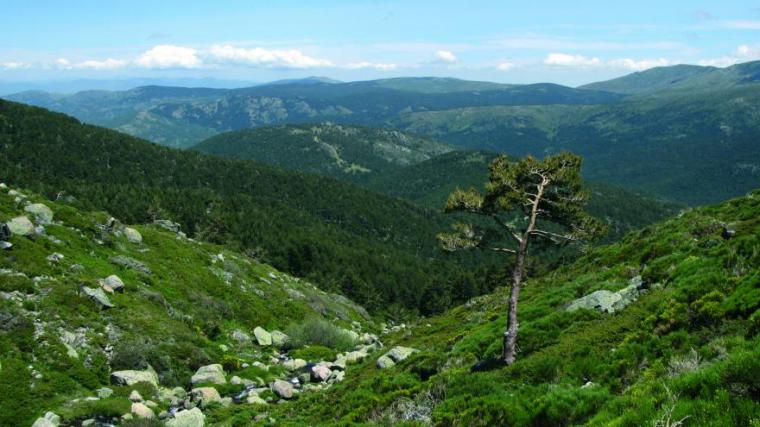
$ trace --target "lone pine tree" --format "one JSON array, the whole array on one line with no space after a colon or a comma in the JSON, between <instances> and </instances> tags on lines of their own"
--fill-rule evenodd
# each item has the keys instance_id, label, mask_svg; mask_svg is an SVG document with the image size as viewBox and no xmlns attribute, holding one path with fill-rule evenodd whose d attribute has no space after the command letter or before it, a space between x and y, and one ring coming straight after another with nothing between
<instances>
[{"instance_id":1,"label":"lone pine tree","mask_svg":"<svg viewBox=\"0 0 760 427\"><path fill-rule=\"evenodd\" d=\"M508 310L507 322L503 340L502 361L508 365L515 362L517 349L518 322L517 311L520 291L525 277L525 261L532 238L540 238L555 244L574 243L591 240L604 234L605 226L584 210L589 195L583 191L580 173L582 158L570 153L561 153L540 160L530 156L513 162L504 155L494 160L489 167L489 178L483 194L473 188L466 190L457 189L451 193L443 211L470 213L490 218L495 227L489 228L479 227L469 223L457 223L453 233L439 233L438 238L444 250L450 251L479 248L514 255L515 259Z\"/></svg>"}]
</instances>

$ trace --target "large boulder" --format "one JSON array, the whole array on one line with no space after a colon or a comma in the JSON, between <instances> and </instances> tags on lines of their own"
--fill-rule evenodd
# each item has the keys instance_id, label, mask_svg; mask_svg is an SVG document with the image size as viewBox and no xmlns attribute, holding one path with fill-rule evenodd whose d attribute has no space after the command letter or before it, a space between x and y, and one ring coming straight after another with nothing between
<instances>
[{"instance_id":1,"label":"large boulder","mask_svg":"<svg viewBox=\"0 0 760 427\"><path fill-rule=\"evenodd\" d=\"M226 384L226 380L224 371L222 365L218 364L213 364L200 367L191 378L192 384L208 383L221 384Z\"/></svg>"},{"instance_id":2,"label":"large boulder","mask_svg":"<svg viewBox=\"0 0 760 427\"><path fill-rule=\"evenodd\" d=\"M199 406L204 407L212 403L221 402L222 398L217 390L213 387L201 387L197 388L193 388L191 392L194 401L199 402Z\"/></svg>"},{"instance_id":3,"label":"large boulder","mask_svg":"<svg viewBox=\"0 0 760 427\"><path fill-rule=\"evenodd\" d=\"M150 367L144 371L130 370L115 371L111 373L111 381L113 384L130 386L142 382L146 382L151 384L155 387L158 387L158 374Z\"/></svg>"},{"instance_id":4,"label":"large boulder","mask_svg":"<svg viewBox=\"0 0 760 427\"><path fill-rule=\"evenodd\" d=\"M107 291L114 292L112 291L119 292L124 292L124 285L123 281L119 277L115 275L111 275L100 281L100 285Z\"/></svg>"},{"instance_id":5,"label":"large boulder","mask_svg":"<svg viewBox=\"0 0 760 427\"><path fill-rule=\"evenodd\" d=\"M84 286L81 289L84 294L97 303L104 309L113 308L114 306L110 301L102 288L91 288Z\"/></svg>"},{"instance_id":6,"label":"large boulder","mask_svg":"<svg viewBox=\"0 0 760 427\"><path fill-rule=\"evenodd\" d=\"M8 221L7 225L11 233L15 235L25 236L29 236L33 234L35 230L34 224L25 216L18 216Z\"/></svg>"},{"instance_id":7,"label":"large boulder","mask_svg":"<svg viewBox=\"0 0 760 427\"><path fill-rule=\"evenodd\" d=\"M205 423L205 416L198 407L193 409L181 411L174 414L174 418L167 420L165 424L168 427L204 427Z\"/></svg>"},{"instance_id":8,"label":"large boulder","mask_svg":"<svg viewBox=\"0 0 760 427\"><path fill-rule=\"evenodd\" d=\"M291 399L294 393L294 389L292 384L286 381L280 380L275 380L271 385L271 390L279 397L283 399Z\"/></svg>"},{"instance_id":9,"label":"large boulder","mask_svg":"<svg viewBox=\"0 0 760 427\"><path fill-rule=\"evenodd\" d=\"M30 214L35 217L37 223L42 224L50 224L53 219L53 213L51 209L47 206L41 203L34 203L26 206L24 210Z\"/></svg>"},{"instance_id":10,"label":"large boulder","mask_svg":"<svg viewBox=\"0 0 760 427\"><path fill-rule=\"evenodd\" d=\"M54 413L49 411L44 416L39 418L33 423L32 427L58 427L61 421L60 416Z\"/></svg>"},{"instance_id":11,"label":"large boulder","mask_svg":"<svg viewBox=\"0 0 760 427\"><path fill-rule=\"evenodd\" d=\"M257 341L259 345L264 346L268 346L272 345L272 338L271 334L262 328L257 326L253 331Z\"/></svg>"},{"instance_id":12,"label":"large boulder","mask_svg":"<svg viewBox=\"0 0 760 427\"><path fill-rule=\"evenodd\" d=\"M607 290L599 290L578 299L569 304L566 309L568 311L575 311L581 309L596 310L605 313L613 313L626 307L636 300L646 289L646 285L640 276L636 276L629 281L629 285L618 291L614 292Z\"/></svg>"},{"instance_id":13,"label":"large boulder","mask_svg":"<svg viewBox=\"0 0 760 427\"><path fill-rule=\"evenodd\" d=\"M125 227L123 232L129 242L136 243L141 243L143 239L141 234L135 229L130 227Z\"/></svg>"}]
</instances>

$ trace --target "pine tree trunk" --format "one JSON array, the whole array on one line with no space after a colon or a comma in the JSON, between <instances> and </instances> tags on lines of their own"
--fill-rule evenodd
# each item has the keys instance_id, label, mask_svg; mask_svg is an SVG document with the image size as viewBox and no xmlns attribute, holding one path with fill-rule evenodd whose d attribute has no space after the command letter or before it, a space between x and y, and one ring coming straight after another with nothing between
<instances>
[{"instance_id":1,"label":"pine tree trunk","mask_svg":"<svg viewBox=\"0 0 760 427\"><path fill-rule=\"evenodd\" d=\"M516 263L513 272L513 277L508 309L507 324L503 339L503 345L502 358L505 364L510 365L514 363L516 359L518 327L519 327L517 315L519 296L521 288L524 268L524 261L527 250L527 238L525 242L520 244L516 258Z\"/></svg>"}]
</instances>

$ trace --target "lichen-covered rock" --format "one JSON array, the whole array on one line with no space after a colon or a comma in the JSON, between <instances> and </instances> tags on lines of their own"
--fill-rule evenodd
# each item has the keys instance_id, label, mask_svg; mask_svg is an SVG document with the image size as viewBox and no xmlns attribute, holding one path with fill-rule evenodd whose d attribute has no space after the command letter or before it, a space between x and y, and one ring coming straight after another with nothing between
<instances>
[{"instance_id":1,"label":"lichen-covered rock","mask_svg":"<svg viewBox=\"0 0 760 427\"><path fill-rule=\"evenodd\" d=\"M24 210L33 216L38 224L46 225L51 223L53 219L53 213L51 209L47 206L41 203L34 203L26 206Z\"/></svg>"},{"instance_id":2,"label":"lichen-covered rock","mask_svg":"<svg viewBox=\"0 0 760 427\"><path fill-rule=\"evenodd\" d=\"M203 408L212 403L219 402L223 401L218 391L213 387L200 387L198 388L193 388L191 392L194 402L199 402L199 406Z\"/></svg>"},{"instance_id":3,"label":"lichen-covered rock","mask_svg":"<svg viewBox=\"0 0 760 427\"><path fill-rule=\"evenodd\" d=\"M109 308L113 308L114 306L110 301L106 295L102 288L91 288L84 286L81 289L84 294L97 303L103 308L107 309Z\"/></svg>"},{"instance_id":4,"label":"lichen-covered rock","mask_svg":"<svg viewBox=\"0 0 760 427\"><path fill-rule=\"evenodd\" d=\"M129 227L125 227L123 232L128 241L132 243L141 243L143 239L141 233L139 233L136 229Z\"/></svg>"},{"instance_id":5,"label":"lichen-covered rock","mask_svg":"<svg viewBox=\"0 0 760 427\"><path fill-rule=\"evenodd\" d=\"M48 411L44 416L37 419L31 427L58 427L60 423L61 419L58 415L52 412Z\"/></svg>"},{"instance_id":6,"label":"lichen-covered rock","mask_svg":"<svg viewBox=\"0 0 760 427\"><path fill-rule=\"evenodd\" d=\"M275 347L282 347L288 342L289 338L286 334L282 332L277 330L273 330L270 335L271 335L271 339L272 343Z\"/></svg>"},{"instance_id":7,"label":"lichen-covered rock","mask_svg":"<svg viewBox=\"0 0 760 427\"><path fill-rule=\"evenodd\" d=\"M249 394L246 400L247 404L262 405L267 405L267 402L256 394L251 393L253 394Z\"/></svg>"},{"instance_id":8,"label":"lichen-covered rock","mask_svg":"<svg viewBox=\"0 0 760 427\"><path fill-rule=\"evenodd\" d=\"M144 371L130 370L115 371L111 373L111 383L118 385L125 385L130 386L142 382L146 382L151 384L156 388L158 385L158 374L150 367Z\"/></svg>"},{"instance_id":9,"label":"lichen-covered rock","mask_svg":"<svg viewBox=\"0 0 760 427\"><path fill-rule=\"evenodd\" d=\"M257 341L259 345L264 346L268 346L272 345L272 338L271 334L262 328L257 326L253 331Z\"/></svg>"},{"instance_id":10,"label":"lichen-covered rock","mask_svg":"<svg viewBox=\"0 0 760 427\"><path fill-rule=\"evenodd\" d=\"M19 216L14 218L7 222L7 225L11 233L15 235L25 236L29 236L34 234L35 228L34 224L30 221L28 217L24 216Z\"/></svg>"},{"instance_id":11,"label":"lichen-covered rock","mask_svg":"<svg viewBox=\"0 0 760 427\"><path fill-rule=\"evenodd\" d=\"M398 362L402 361L412 354L418 352L419 350L413 348L400 346L396 346L389 351L385 355L391 358L394 362L398 363Z\"/></svg>"},{"instance_id":12,"label":"lichen-covered rock","mask_svg":"<svg viewBox=\"0 0 760 427\"><path fill-rule=\"evenodd\" d=\"M207 383L222 384L226 384L225 372L221 364L213 364L200 367L191 378L191 383L194 384Z\"/></svg>"},{"instance_id":13,"label":"lichen-covered rock","mask_svg":"<svg viewBox=\"0 0 760 427\"><path fill-rule=\"evenodd\" d=\"M166 421L166 427L203 427L205 424L205 416L198 407L192 409L186 410L175 413L173 418Z\"/></svg>"},{"instance_id":14,"label":"lichen-covered rock","mask_svg":"<svg viewBox=\"0 0 760 427\"><path fill-rule=\"evenodd\" d=\"M112 292L124 292L124 285L123 281L119 277L115 275L111 275L100 281L100 285L107 291Z\"/></svg>"},{"instance_id":15,"label":"lichen-covered rock","mask_svg":"<svg viewBox=\"0 0 760 427\"><path fill-rule=\"evenodd\" d=\"M294 392L293 385L286 381L281 380L277 380L272 383L271 388L272 392L273 392L279 397L283 399L292 399Z\"/></svg>"},{"instance_id":16,"label":"lichen-covered rock","mask_svg":"<svg viewBox=\"0 0 760 427\"><path fill-rule=\"evenodd\" d=\"M613 313L624 308L634 302L642 293L646 291L646 285L640 276L636 276L631 279L628 286L616 292L605 290L600 290L575 300L567 306L566 311L574 311L580 309L597 310L604 313Z\"/></svg>"},{"instance_id":17,"label":"lichen-covered rock","mask_svg":"<svg viewBox=\"0 0 760 427\"><path fill-rule=\"evenodd\" d=\"M382 369L387 369L392 367L395 366L395 362L389 357L385 355L382 355L377 359L376 364L377 368Z\"/></svg>"},{"instance_id":18,"label":"lichen-covered rock","mask_svg":"<svg viewBox=\"0 0 760 427\"><path fill-rule=\"evenodd\" d=\"M242 331L238 330L234 330L231 335L231 338L236 341L242 343L246 343L250 341L251 340L250 336Z\"/></svg>"},{"instance_id":19,"label":"lichen-covered rock","mask_svg":"<svg viewBox=\"0 0 760 427\"><path fill-rule=\"evenodd\" d=\"M328 380L332 374L332 371L328 367L324 365L319 364L311 367L311 380L315 382L323 382Z\"/></svg>"},{"instance_id":20,"label":"lichen-covered rock","mask_svg":"<svg viewBox=\"0 0 760 427\"><path fill-rule=\"evenodd\" d=\"M142 418L151 419L155 417L154 411L144 404L139 402L133 402L131 408L131 412L134 416L138 418Z\"/></svg>"},{"instance_id":21,"label":"lichen-covered rock","mask_svg":"<svg viewBox=\"0 0 760 427\"><path fill-rule=\"evenodd\" d=\"M288 360L283 363L283 366L286 370L291 371L295 371L303 368L306 367L307 363L305 360L301 359L291 359L293 360Z\"/></svg>"}]
</instances>

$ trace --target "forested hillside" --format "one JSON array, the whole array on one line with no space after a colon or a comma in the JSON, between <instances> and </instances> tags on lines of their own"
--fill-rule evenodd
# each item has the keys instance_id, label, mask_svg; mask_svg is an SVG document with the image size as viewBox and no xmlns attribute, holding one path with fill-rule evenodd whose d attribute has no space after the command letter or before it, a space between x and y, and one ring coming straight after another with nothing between
<instances>
[{"instance_id":1,"label":"forested hillside","mask_svg":"<svg viewBox=\"0 0 760 427\"><path fill-rule=\"evenodd\" d=\"M487 289L483 282L464 279L462 265L473 265L474 258L464 261L445 256L436 246L435 235L449 226L451 219L404 201L380 195L327 178L286 171L259 163L218 158L190 151L180 151L160 146L109 130L82 124L64 115L0 100L0 179L35 190L52 198L73 196L84 208L103 209L130 223L143 223L158 219L170 219L179 223L188 235L213 242L225 242L294 275L310 279L326 289L339 291L374 310L412 309L427 312L444 308L454 300L464 300ZM462 280L470 280L462 293L457 289ZM430 294L440 295L436 302L424 296ZM478 265L489 264L479 256Z\"/></svg>"}]
</instances>

